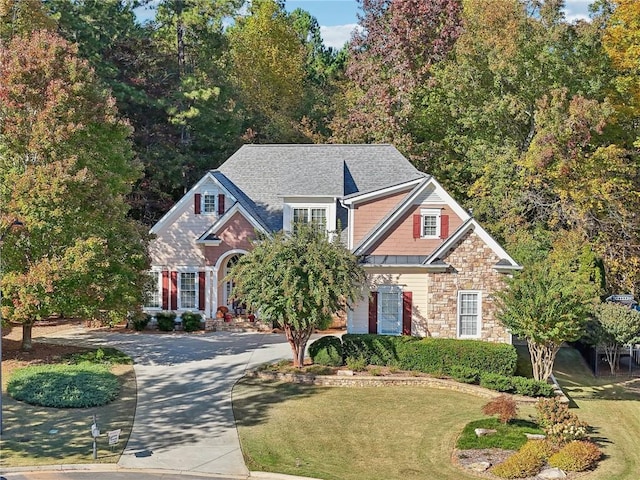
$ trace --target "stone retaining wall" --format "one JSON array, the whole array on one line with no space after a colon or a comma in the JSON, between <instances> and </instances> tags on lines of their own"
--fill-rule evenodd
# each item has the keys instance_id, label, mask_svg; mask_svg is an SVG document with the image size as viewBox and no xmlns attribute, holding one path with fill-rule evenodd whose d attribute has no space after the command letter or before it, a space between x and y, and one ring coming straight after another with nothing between
<instances>
[{"instance_id":1,"label":"stone retaining wall","mask_svg":"<svg viewBox=\"0 0 640 480\"><path fill-rule=\"evenodd\" d=\"M485 398L494 398L502 394L476 385L465 384L451 380L422 376L411 377L403 376L394 376L390 377L357 375L350 376L340 375L325 375L295 374L264 371L247 372L247 376L269 380L284 381L299 384L333 387L375 387L398 386L419 386L452 390ZM530 404L537 402L537 398L513 395L517 403ZM562 394L563 399L568 399Z\"/></svg>"}]
</instances>

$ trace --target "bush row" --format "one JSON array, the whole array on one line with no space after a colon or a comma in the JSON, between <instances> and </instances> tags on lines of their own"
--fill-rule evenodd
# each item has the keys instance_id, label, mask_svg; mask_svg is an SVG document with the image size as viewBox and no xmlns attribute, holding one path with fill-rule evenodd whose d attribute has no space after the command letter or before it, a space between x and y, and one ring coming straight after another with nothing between
<instances>
[{"instance_id":1,"label":"bush row","mask_svg":"<svg viewBox=\"0 0 640 480\"><path fill-rule=\"evenodd\" d=\"M315 347L310 346L310 355L314 363L321 363L330 357L333 366L339 360L343 363L348 358L364 359L368 365L394 366L402 369L440 375L448 375L455 371L460 372L463 368L503 375L513 375L516 367L517 355L515 348L511 345L472 340L442 339L429 338L421 339L405 336L389 336L362 334L344 334L341 340L336 337L324 337L314 343L322 342Z\"/></svg>"},{"instance_id":2,"label":"bush row","mask_svg":"<svg viewBox=\"0 0 640 480\"><path fill-rule=\"evenodd\" d=\"M486 388L506 393L515 393L520 395L550 397L554 395L554 388L545 382L523 377L514 376L517 360L517 352L512 345L498 344L475 340L439 339L431 338L421 339L405 336L388 336L365 334L345 334L340 338L333 336L325 336L310 345L309 353L313 362L320 365L335 366L356 364L386 366L436 375L448 375L458 381L471 384L478 384Z\"/></svg>"},{"instance_id":3,"label":"bush row","mask_svg":"<svg viewBox=\"0 0 640 480\"><path fill-rule=\"evenodd\" d=\"M181 314L182 327L184 331L191 332L201 329L202 315L199 313L186 312ZM163 311L155 314L158 328L161 331L173 331L175 327L175 321L177 316L175 312L167 312ZM134 322L133 326L138 331L138 326ZM146 322L143 327L139 329L142 329L146 326Z\"/></svg>"}]
</instances>

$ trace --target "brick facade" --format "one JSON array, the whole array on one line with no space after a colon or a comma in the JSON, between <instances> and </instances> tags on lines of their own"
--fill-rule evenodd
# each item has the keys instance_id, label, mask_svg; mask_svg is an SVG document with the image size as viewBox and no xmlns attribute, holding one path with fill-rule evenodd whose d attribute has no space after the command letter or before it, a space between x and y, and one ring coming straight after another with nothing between
<instances>
[{"instance_id":1,"label":"brick facade","mask_svg":"<svg viewBox=\"0 0 640 480\"><path fill-rule=\"evenodd\" d=\"M427 330L428 336L457 338L458 292L462 290L478 290L482 292L481 321L481 339L494 342L503 342L510 343L511 339L509 334L495 316L496 307L491 293L504 288L504 274L498 272L492 267L501 259L475 233L471 232L462 238L443 260L452 266L449 271L442 273L434 273L427 275L429 298L427 317L428 321Z\"/></svg>"}]
</instances>

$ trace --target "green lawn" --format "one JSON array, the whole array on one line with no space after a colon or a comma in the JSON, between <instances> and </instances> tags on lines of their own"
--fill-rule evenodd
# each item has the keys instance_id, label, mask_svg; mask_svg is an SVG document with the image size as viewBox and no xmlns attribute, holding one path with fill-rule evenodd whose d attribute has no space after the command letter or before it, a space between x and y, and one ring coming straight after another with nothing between
<instances>
[{"instance_id":1,"label":"green lawn","mask_svg":"<svg viewBox=\"0 0 640 480\"><path fill-rule=\"evenodd\" d=\"M606 456L593 474L589 475L589 480L637 480L640 476L640 449L638 445L640 438L640 379L633 380L627 377L611 378L595 378L582 360L579 353L571 348L561 348L556 361L554 373L572 402L573 410L580 418L595 427L595 435Z\"/></svg>"},{"instance_id":2,"label":"green lawn","mask_svg":"<svg viewBox=\"0 0 640 480\"><path fill-rule=\"evenodd\" d=\"M82 463L113 463L117 462L131 432L136 402L136 386L135 377L132 365L116 365L112 371L119 377L121 384L120 395L116 400L104 406L91 408L71 408L63 409L40 407L17 401L7 395L3 396L3 428L1 444L0 467ZM92 438L89 431L95 413L102 435L98 441L98 460L92 459ZM123 429L119 444L113 448L109 447L105 435L107 430Z\"/></svg>"},{"instance_id":3,"label":"green lawn","mask_svg":"<svg viewBox=\"0 0 640 480\"><path fill-rule=\"evenodd\" d=\"M244 378L233 390L233 404L245 458L250 469L309 476L327 480L405 480L430 478L446 480L476 478L451 465L451 455L457 437L467 423L483 417L480 410L486 400L457 392L416 387L354 388L326 388L302 386ZM603 449L606 456L596 470L585 477L591 480L637 480L640 470L640 380L630 380L626 377L615 380L594 378L582 361L578 352L571 348L563 348L557 356L555 374L571 400L574 413L595 428L593 435ZM521 409L518 416L525 419L534 413L532 406Z\"/></svg>"},{"instance_id":4,"label":"green lawn","mask_svg":"<svg viewBox=\"0 0 640 480\"><path fill-rule=\"evenodd\" d=\"M474 479L451 464L451 456L457 436L468 422L482 417L480 409L487 400L451 391L419 387L326 388L302 386L251 379L244 379L233 390L233 405L245 457L249 469L308 476L329 480L452 479Z\"/></svg>"}]
</instances>

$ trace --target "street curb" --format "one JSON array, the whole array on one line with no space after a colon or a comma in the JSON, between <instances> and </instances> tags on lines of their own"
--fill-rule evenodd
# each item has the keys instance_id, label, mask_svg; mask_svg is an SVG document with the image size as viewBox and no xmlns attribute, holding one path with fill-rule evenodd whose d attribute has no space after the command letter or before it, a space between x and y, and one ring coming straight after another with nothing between
<instances>
[{"instance_id":1,"label":"street curb","mask_svg":"<svg viewBox=\"0 0 640 480\"><path fill-rule=\"evenodd\" d=\"M59 465L52 465L13 467L2 468L2 474L37 472L41 473L54 472L63 472L67 471L74 472L88 471L97 472L149 473L166 474L177 476L198 476L202 477L245 480L252 478L267 480L321 480L314 478L258 471L253 471L249 472L249 476L244 475L216 474L203 472L179 470L157 469L136 469L120 467L116 464L61 464Z\"/></svg>"}]
</instances>

